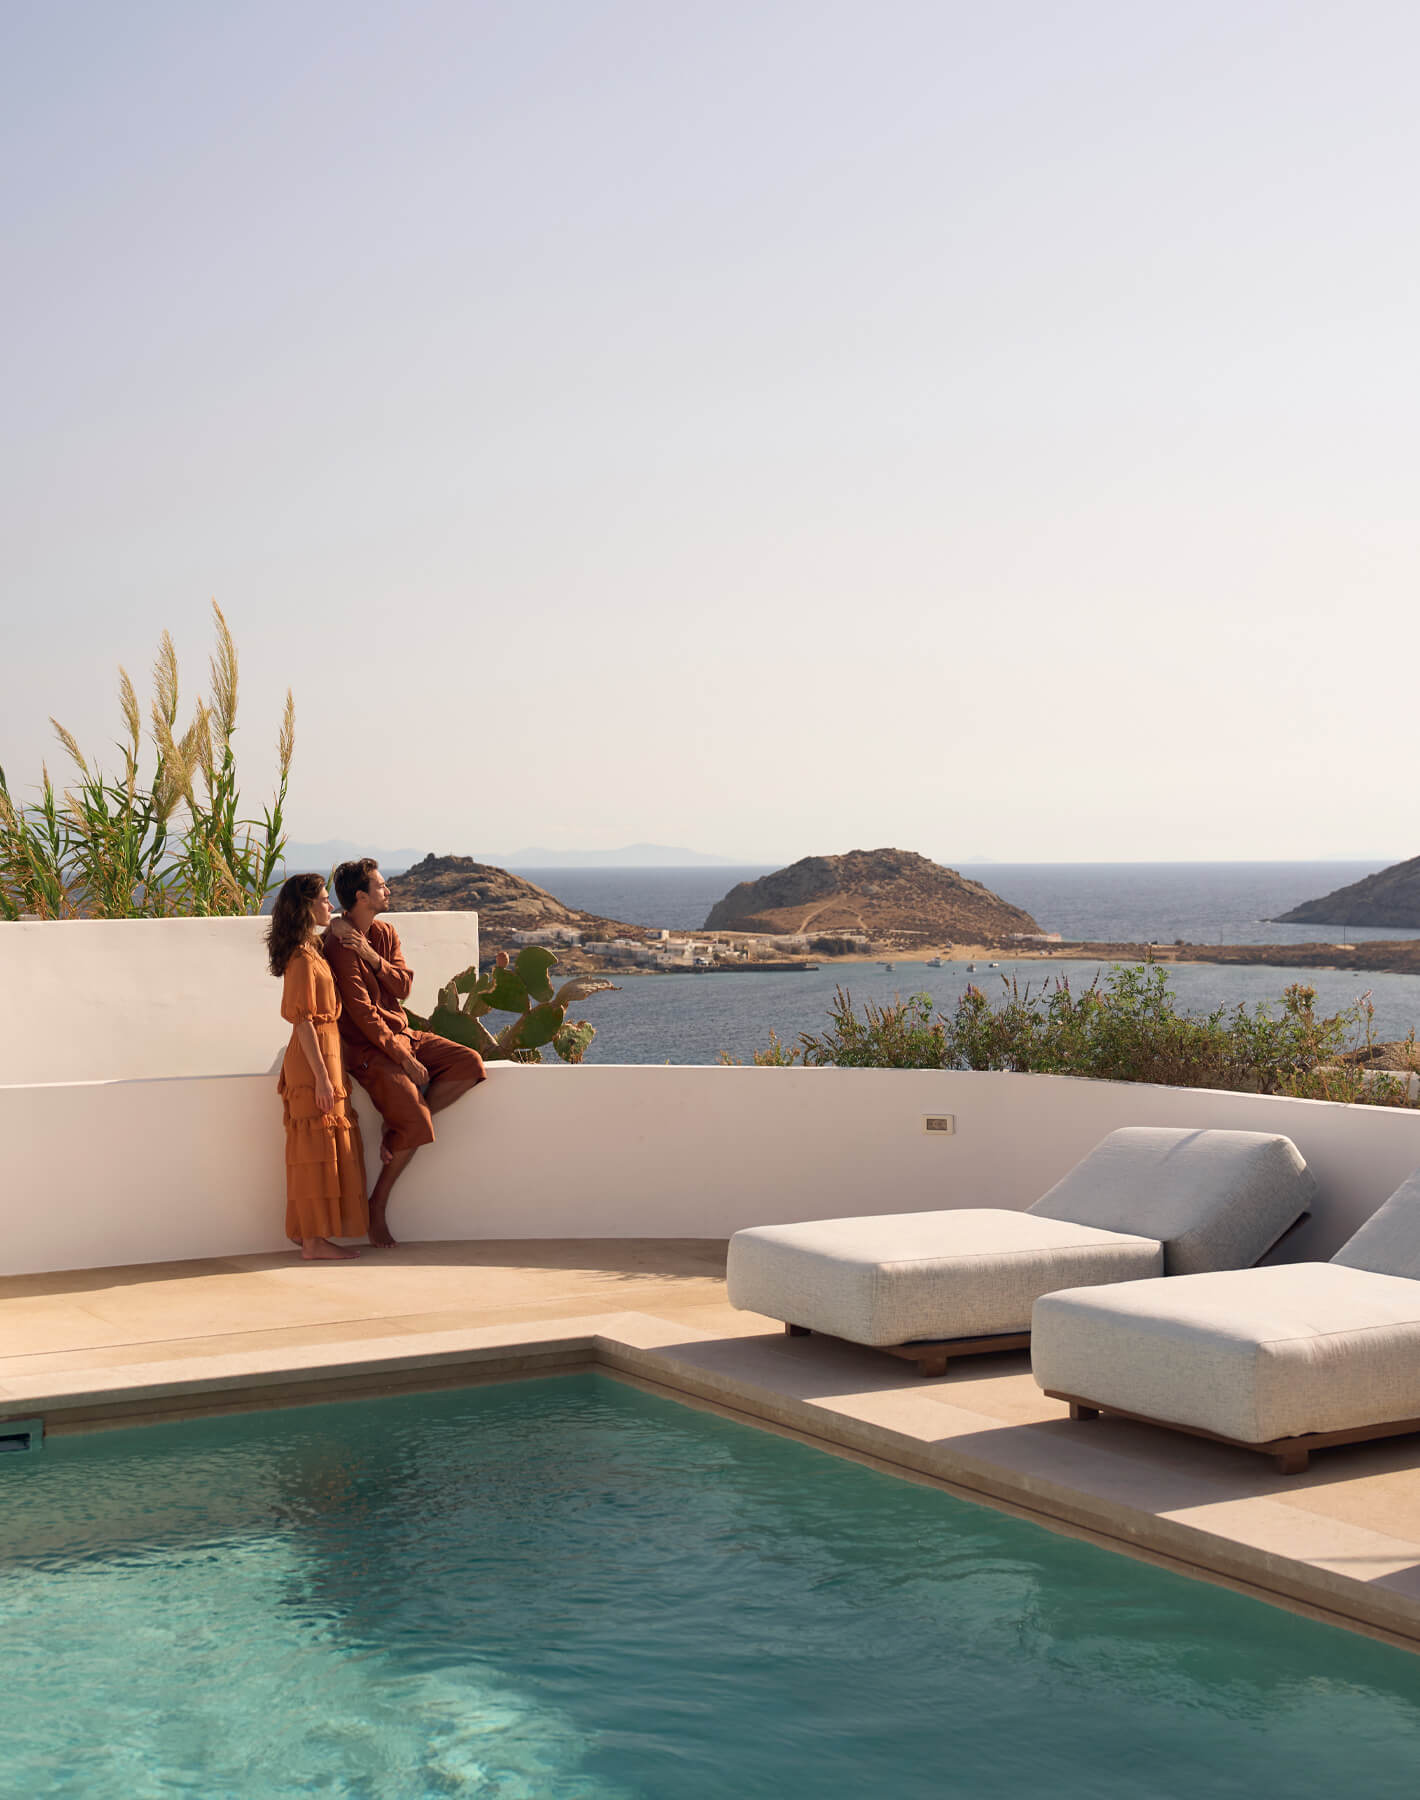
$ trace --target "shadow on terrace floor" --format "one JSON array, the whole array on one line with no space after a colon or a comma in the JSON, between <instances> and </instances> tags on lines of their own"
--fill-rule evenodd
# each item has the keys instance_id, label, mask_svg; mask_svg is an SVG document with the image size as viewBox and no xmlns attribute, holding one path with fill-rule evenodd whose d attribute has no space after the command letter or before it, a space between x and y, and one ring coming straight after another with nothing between
<instances>
[{"instance_id":1,"label":"shadow on terrace floor","mask_svg":"<svg viewBox=\"0 0 1420 1800\"><path fill-rule=\"evenodd\" d=\"M131 1286L200 1279L207 1275L257 1274L301 1270L316 1279L339 1270L345 1278L368 1271L423 1268L478 1268L591 1274L613 1282L639 1283L693 1279L724 1279L726 1257L724 1240L679 1239L517 1240L407 1243L387 1252L363 1248L360 1259L336 1264L305 1263L294 1250L249 1255L0 1277L0 1299L74 1296Z\"/></svg>"}]
</instances>

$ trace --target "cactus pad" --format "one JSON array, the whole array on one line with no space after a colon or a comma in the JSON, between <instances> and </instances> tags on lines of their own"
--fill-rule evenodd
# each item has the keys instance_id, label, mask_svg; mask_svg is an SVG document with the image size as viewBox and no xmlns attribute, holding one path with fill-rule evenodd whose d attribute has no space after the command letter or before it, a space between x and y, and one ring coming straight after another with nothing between
<instances>
[{"instance_id":1,"label":"cactus pad","mask_svg":"<svg viewBox=\"0 0 1420 1800\"><path fill-rule=\"evenodd\" d=\"M585 975L574 977L560 986L554 997L556 1004L567 1006L577 1003L596 993L607 991L620 991L616 985L598 976Z\"/></svg>"},{"instance_id":2,"label":"cactus pad","mask_svg":"<svg viewBox=\"0 0 1420 1800\"><path fill-rule=\"evenodd\" d=\"M514 965L518 977L522 982L533 1000L540 1003L550 1003L553 999L553 992L549 976L550 969L556 965L558 958L551 950L539 945L528 945L519 952Z\"/></svg>"},{"instance_id":3,"label":"cactus pad","mask_svg":"<svg viewBox=\"0 0 1420 1800\"><path fill-rule=\"evenodd\" d=\"M530 996L522 979L510 968L499 968L493 972L490 987L478 996L493 1010L520 1014L526 1012L530 1003Z\"/></svg>"},{"instance_id":4,"label":"cactus pad","mask_svg":"<svg viewBox=\"0 0 1420 1800\"><path fill-rule=\"evenodd\" d=\"M522 1048L538 1048L553 1041L565 1022L566 1016L565 1008L548 1003L535 1006L526 1014L519 1040Z\"/></svg>"},{"instance_id":5,"label":"cactus pad","mask_svg":"<svg viewBox=\"0 0 1420 1800\"><path fill-rule=\"evenodd\" d=\"M559 958L544 946L525 946L512 967L505 952L482 976L473 968L466 969L441 986L434 1011L428 1018L404 1008L411 1030L429 1031L478 1051L487 1060L542 1061L541 1048L551 1043L557 1056L566 1063L580 1063L597 1032L588 1020L567 1019L567 1006L599 992L617 991L616 984L595 975L578 976L562 984L554 994L549 975ZM489 1009L516 1015L496 1036L482 1020Z\"/></svg>"},{"instance_id":6,"label":"cactus pad","mask_svg":"<svg viewBox=\"0 0 1420 1800\"><path fill-rule=\"evenodd\" d=\"M595 1027L587 1020L567 1020L552 1041L555 1052L562 1061L573 1064L581 1063L596 1033Z\"/></svg>"},{"instance_id":7,"label":"cactus pad","mask_svg":"<svg viewBox=\"0 0 1420 1800\"><path fill-rule=\"evenodd\" d=\"M479 1018L439 1006L426 1023L415 1028L427 1030L477 1051L486 1057L498 1057L500 1053L498 1043Z\"/></svg>"}]
</instances>

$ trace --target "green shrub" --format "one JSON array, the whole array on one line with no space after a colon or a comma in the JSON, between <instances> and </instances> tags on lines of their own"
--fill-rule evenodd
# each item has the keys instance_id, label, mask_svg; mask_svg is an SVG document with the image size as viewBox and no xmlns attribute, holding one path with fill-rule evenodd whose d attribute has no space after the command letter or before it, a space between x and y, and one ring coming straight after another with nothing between
<instances>
[{"instance_id":1,"label":"green shrub","mask_svg":"<svg viewBox=\"0 0 1420 1800\"><path fill-rule=\"evenodd\" d=\"M1004 1070L1403 1106L1413 1106L1404 1077L1366 1076L1360 1067L1337 1061L1357 1039L1371 1043L1373 1012L1369 995L1334 1016L1317 1016L1315 989L1299 983L1285 988L1279 1009L1267 1005L1223 1007L1205 1015L1180 1011L1166 971L1157 965L1117 966L1076 993L1066 977L1055 977L1038 989L1003 977L1003 994L994 1004L976 985L969 986L949 1014L938 1011L931 996L920 993L884 1005L868 1002L859 1013L845 989L837 989L826 1031L801 1034L796 1048L788 1049L771 1033L771 1049L754 1054L756 1064L850 1067Z\"/></svg>"}]
</instances>

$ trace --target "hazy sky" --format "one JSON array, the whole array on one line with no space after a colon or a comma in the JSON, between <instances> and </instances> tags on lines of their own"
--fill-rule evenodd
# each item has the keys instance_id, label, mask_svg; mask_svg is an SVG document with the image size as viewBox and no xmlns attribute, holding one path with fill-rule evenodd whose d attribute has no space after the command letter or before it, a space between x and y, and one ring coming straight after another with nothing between
<instances>
[{"instance_id":1,"label":"hazy sky","mask_svg":"<svg viewBox=\"0 0 1420 1800\"><path fill-rule=\"evenodd\" d=\"M762 862L889 843L951 859L1244 858L1413 853L1420 421L1417 368L1420 7L1358 0L905 4L892 0L201 4L0 0L0 203L3 207L0 760L15 785L36 779L52 711L94 744L116 735L115 664L141 671L168 624L195 679L207 654L207 596L225 606L243 654L243 734L257 800L286 684L298 699L293 834L456 851L668 841Z\"/></svg>"}]
</instances>

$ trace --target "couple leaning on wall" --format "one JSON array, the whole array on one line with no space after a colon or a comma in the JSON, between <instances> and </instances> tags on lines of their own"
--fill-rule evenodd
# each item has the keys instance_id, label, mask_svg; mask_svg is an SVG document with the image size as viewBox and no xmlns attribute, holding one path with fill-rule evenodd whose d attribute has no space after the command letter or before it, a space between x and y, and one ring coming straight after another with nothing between
<instances>
[{"instance_id":1,"label":"couple leaning on wall","mask_svg":"<svg viewBox=\"0 0 1420 1800\"><path fill-rule=\"evenodd\" d=\"M325 882L318 874L299 874L288 879L277 897L267 938L271 972L283 980L282 1017L294 1027L279 1079L286 1128L287 1234L308 1260L343 1260L359 1252L334 1240L366 1236L374 1247L394 1246L387 1219L391 1191L418 1149L434 1140L432 1116L485 1079L484 1063L476 1052L431 1033L412 1031L402 1009L414 982L394 928L381 919L390 892L373 858L340 864L333 879L342 916L335 918ZM363 1144L350 1096L350 1077L365 1088L382 1119L379 1177L367 1197Z\"/></svg>"}]
</instances>

